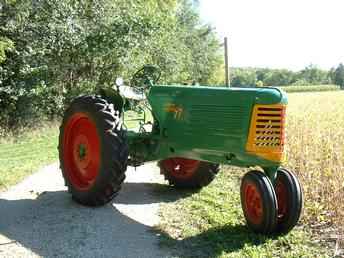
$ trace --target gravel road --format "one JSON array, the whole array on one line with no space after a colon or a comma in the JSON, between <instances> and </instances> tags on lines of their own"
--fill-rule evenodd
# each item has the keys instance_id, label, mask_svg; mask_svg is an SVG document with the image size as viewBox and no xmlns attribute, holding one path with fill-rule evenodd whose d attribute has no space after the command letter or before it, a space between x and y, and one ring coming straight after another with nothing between
<instances>
[{"instance_id":1,"label":"gravel road","mask_svg":"<svg viewBox=\"0 0 344 258\"><path fill-rule=\"evenodd\" d=\"M129 168L127 172L127 178L120 193L112 203L99 208L91 208L78 205L72 201L64 186L62 177L57 164L50 165L41 170L7 191L0 194L0 257L153 257L169 257L168 251L158 247L158 236L151 228L159 222L158 211L159 203L164 202L164 198L155 192L156 185L162 183L164 179L160 177L155 163L150 163L136 169Z\"/></svg>"}]
</instances>

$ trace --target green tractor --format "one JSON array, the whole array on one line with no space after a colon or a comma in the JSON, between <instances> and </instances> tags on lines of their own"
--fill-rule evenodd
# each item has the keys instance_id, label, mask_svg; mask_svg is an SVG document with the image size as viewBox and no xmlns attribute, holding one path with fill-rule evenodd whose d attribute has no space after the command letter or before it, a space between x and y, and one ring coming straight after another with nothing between
<instances>
[{"instance_id":1,"label":"green tractor","mask_svg":"<svg viewBox=\"0 0 344 258\"><path fill-rule=\"evenodd\" d=\"M221 164L250 168L255 167L260 169L251 171L244 175L240 188L242 208L249 228L258 233L267 234L280 234L289 232L298 222L302 207L302 194L300 184L292 172L280 167L283 158L285 118L287 98L284 92L276 88L235 88L192 86L168 86L154 84L159 80L160 72L155 66L147 65L134 74L129 86L124 86L121 80L116 81L117 86L112 89L101 90L99 96L82 96L75 99L66 110L60 130L59 145L59 154L61 170L67 186L74 200L84 205L97 206L106 204L117 195L125 178L127 166L137 166L150 161L157 161L161 172L172 186L184 188L201 188L207 186L215 177ZM125 123L127 112L132 110L146 114L139 123L138 128L128 129ZM151 121L146 121L149 114Z\"/></svg>"}]
</instances>

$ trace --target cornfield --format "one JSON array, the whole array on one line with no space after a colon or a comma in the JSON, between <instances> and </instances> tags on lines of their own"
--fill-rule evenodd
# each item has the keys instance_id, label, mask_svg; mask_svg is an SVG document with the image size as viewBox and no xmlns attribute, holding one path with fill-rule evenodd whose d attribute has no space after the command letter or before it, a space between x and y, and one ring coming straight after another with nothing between
<instances>
[{"instance_id":1,"label":"cornfield","mask_svg":"<svg viewBox=\"0 0 344 258\"><path fill-rule=\"evenodd\" d=\"M298 85L293 85L291 86L281 86L280 88L289 93L300 92L312 92L331 91L337 91L341 90L339 85L304 85L296 86Z\"/></svg>"},{"instance_id":2,"label":"cornfield","mask_svg":"<svg viewBox=\"0 0 344 258\"><path fill-rule=\"evenodd\" d=\"M287 134L286 157L285 166L295 171L298 175L303 187L305 203L303 219L306 223L314 225L321 224L329 224L342 229L344 225L344 92L338 91L337 92L288 94L289 100L287 120Z\"/></svg>"}]
</instances>

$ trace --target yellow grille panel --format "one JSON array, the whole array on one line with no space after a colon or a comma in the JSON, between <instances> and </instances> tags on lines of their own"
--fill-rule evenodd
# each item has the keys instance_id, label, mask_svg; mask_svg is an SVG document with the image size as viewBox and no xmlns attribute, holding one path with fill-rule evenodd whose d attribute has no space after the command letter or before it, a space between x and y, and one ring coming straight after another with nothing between
<instances>
[{"instance_id":1,"label":"yellow grille panel","mask_svg":"<svg viewBox=\"0 0 344 258\"><path fill-rule=\"evenodd\" d=\"M253 154L264 158L272 161L281 162L284 148L285 131L284 133L285 123L285 115L286 105L255 105L253 110L248 138L246 148L247 151Z\"/></svg>"}]
</instances>

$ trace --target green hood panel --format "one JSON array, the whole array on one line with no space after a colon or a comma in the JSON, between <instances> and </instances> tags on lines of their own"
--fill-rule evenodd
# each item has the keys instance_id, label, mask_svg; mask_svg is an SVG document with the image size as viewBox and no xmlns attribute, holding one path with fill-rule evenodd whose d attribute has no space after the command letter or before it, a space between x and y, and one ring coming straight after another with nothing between
<instances>
[{"instance_id":1,"label":"green hood panel","mask_svg":"<svg viewBox=\"0 0 344 258\"><path fill-rule=\"evenodd\" d=\"M182 155L191 158L206 160L222 159L229 156L244 157L246 154L245 150L251 118L252 109L255 104L270 104L287 103L287 98L284 92L275 88L239 88L176 86L153 86L148 95L148 100L152 108L154 117L158 120L163 140L161 142L161 151L163 156L175 156Z\"/></svg>"}]
</instances>

